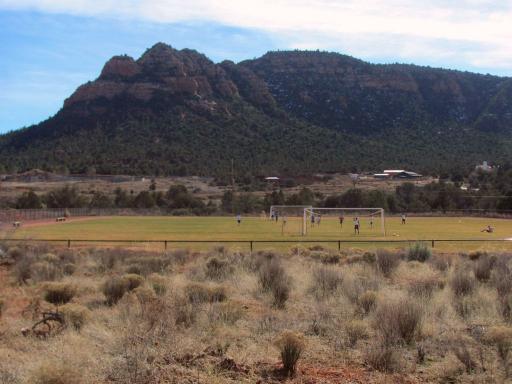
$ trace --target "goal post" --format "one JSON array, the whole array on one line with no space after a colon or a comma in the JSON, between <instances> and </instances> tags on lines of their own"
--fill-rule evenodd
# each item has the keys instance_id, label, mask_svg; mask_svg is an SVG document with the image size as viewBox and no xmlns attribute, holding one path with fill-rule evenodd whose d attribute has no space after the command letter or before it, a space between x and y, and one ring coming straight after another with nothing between
<instances>
[{"instance_id":1,"label":"goal post","mask_svg":"<svg viewBox=\"0 0 512 384\"><path fill-rule=\"evenodd\" d=\"M380 221L380 231L383 236L386 236L385 216L385 212L383 208L324 208L306 207L303 212L302 235L306 235L308 232L308 227L309 223L314 221L319 225L322 218L336 217L338 219L343 218L344 222L346 219L365 218L369 218L371 223L373 224L373 219ZM312 221L312 216L314 217Z\"/></svg>"},{"instance_id":2,"label":"goal post","mask_svg":"<svg viewBox=\"0 0 512 384\"><path fill-rule=\"evenodd\" d=\"M276 213L280 216L290 216L303 217L304 209L313 208L311 205L271 205L269 212L269 218L275 217Z\"/></svg>"}]
</instances>

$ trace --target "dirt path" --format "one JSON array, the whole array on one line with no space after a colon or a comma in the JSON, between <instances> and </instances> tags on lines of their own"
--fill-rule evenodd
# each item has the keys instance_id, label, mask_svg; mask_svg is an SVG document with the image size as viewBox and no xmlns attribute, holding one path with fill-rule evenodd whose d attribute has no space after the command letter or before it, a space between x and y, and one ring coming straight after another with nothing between
<instances>
[{"instance_id":1,"label":"dirt path","mask_svg":"<svg viewBox=\"0 0 512 384\"><path fill-rule=\"evenodd\" d=\"M22 222L21 228L26 228L42 226L51 225L60 225L68 223L86 221L94 220L103 219L109 218L111 216L89 216L85 217L77 217L69 218L64 222L58 222L54 219L46 219L26 221ZM4 229L12 229L12 226L5 225Z\"/></svg>"}]
</instances>

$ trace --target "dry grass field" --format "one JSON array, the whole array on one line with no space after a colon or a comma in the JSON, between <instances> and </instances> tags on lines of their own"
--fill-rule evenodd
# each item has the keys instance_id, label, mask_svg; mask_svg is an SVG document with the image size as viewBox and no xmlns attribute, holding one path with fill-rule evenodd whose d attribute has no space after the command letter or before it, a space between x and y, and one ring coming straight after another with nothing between
<instances>
[{"instance_id":1,"label":"dry grass field","mask_svg":"<svg viewBox=\"0 0 512 384\"><path fill-rule=\"evenodd\" d=\"M510 382L512 338L512 259L509 254L476 252L435 254L420 246L400 251L332 251L318 246L281 252L263 251L250 254L220 247L202 252L179 250L164 252L118 249L63 249L35 246L1 244L0 257L0 382L5 384L174 383L493 383Z\"/></svg>"}]
</instances>

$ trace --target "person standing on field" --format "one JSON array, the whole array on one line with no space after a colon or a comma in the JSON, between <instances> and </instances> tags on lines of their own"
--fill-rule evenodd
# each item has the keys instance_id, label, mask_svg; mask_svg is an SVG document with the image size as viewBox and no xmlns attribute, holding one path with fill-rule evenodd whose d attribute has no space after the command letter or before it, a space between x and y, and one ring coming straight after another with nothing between
<instances>
[{"instance_id":1,"label":"person standing on field","mask_svg":"<svg viewBox=\"0 0 512 384\"><path fill-rule=\"evenodd\" d=\"M282 235L284 234L286 223L287 225L287 218L288 217L284 216L282 218Z\"/></svg>"},{"instance_id":2,"label":"person standing on field","mask_svg":"<svg viewBox=\"0 0 512 384\"><path fill-rule=\"evenodd\" d=\"M358 217L355 217L354 220L354 234L359 234L360 232L360 222Z\"/></svg>"},{"instance_id":3,"label":"person standing on field","mask_svg":"<svg viewBox=\"0 0 512 384\"><path fill-rule=\"evenodd\" d=\"M401 216L401 224L404 225L406 224L406 216L404 212Z\"/></svg>"},{"instance_id":4,"label":"person standing on field","mask_svg":"<svg viewBox=\"0 0 512 384\"><path fill-rule=\"evenodd\" d=\"M339 217L340 229L342 229L344 220L344 217L342 213Z\"/></svg>"},{"instance_id":5,"label":"person standing on field","mask_svg":"<svg viewBox=\"0 0 512 384\"><path fill-rule=\"evenodd\" d=\"M242 220L241 215L239 212L236 217L236 219L239 226L241 223L241 218Z\"/></svg>"}]
</instances>

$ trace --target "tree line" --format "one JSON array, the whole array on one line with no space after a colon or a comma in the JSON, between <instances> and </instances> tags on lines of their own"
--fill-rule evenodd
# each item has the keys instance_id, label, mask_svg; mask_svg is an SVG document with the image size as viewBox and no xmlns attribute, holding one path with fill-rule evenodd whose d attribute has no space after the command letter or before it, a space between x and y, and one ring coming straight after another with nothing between
<instances>
[{"instance_id":1,"label":"tree line","mask_svg":"<svg viewBox=\"0 0 512 384\"><path fill-rule=\"evenodd\" d=\"M512 170L489 173L477 173L469 176L467 188L461 189L462 181L452 180L434 182L421 186L406 182L389 191L379 189L367 190L355 187L338 194L325 195L304 187L296 192L289 192L279 189L261 195L250 192L235 192L226 190L220 199L204 201L189 191L182 185L171 186L167 191L156 191L153 185L147 190L135 193L118 188L110 195L97 190L90 196L83 195L76 187L67 186L39 195L33 191L23 192L10 207L21 209L56 208L139 208L144 209L159 208L176 215L249 214L268 212L271 205L310 205L318 207L345 207L349 208L374 207L383 208L390 213L411 212L432 212L460 210L512 210Z\"/></svg>"}]
</instances>

